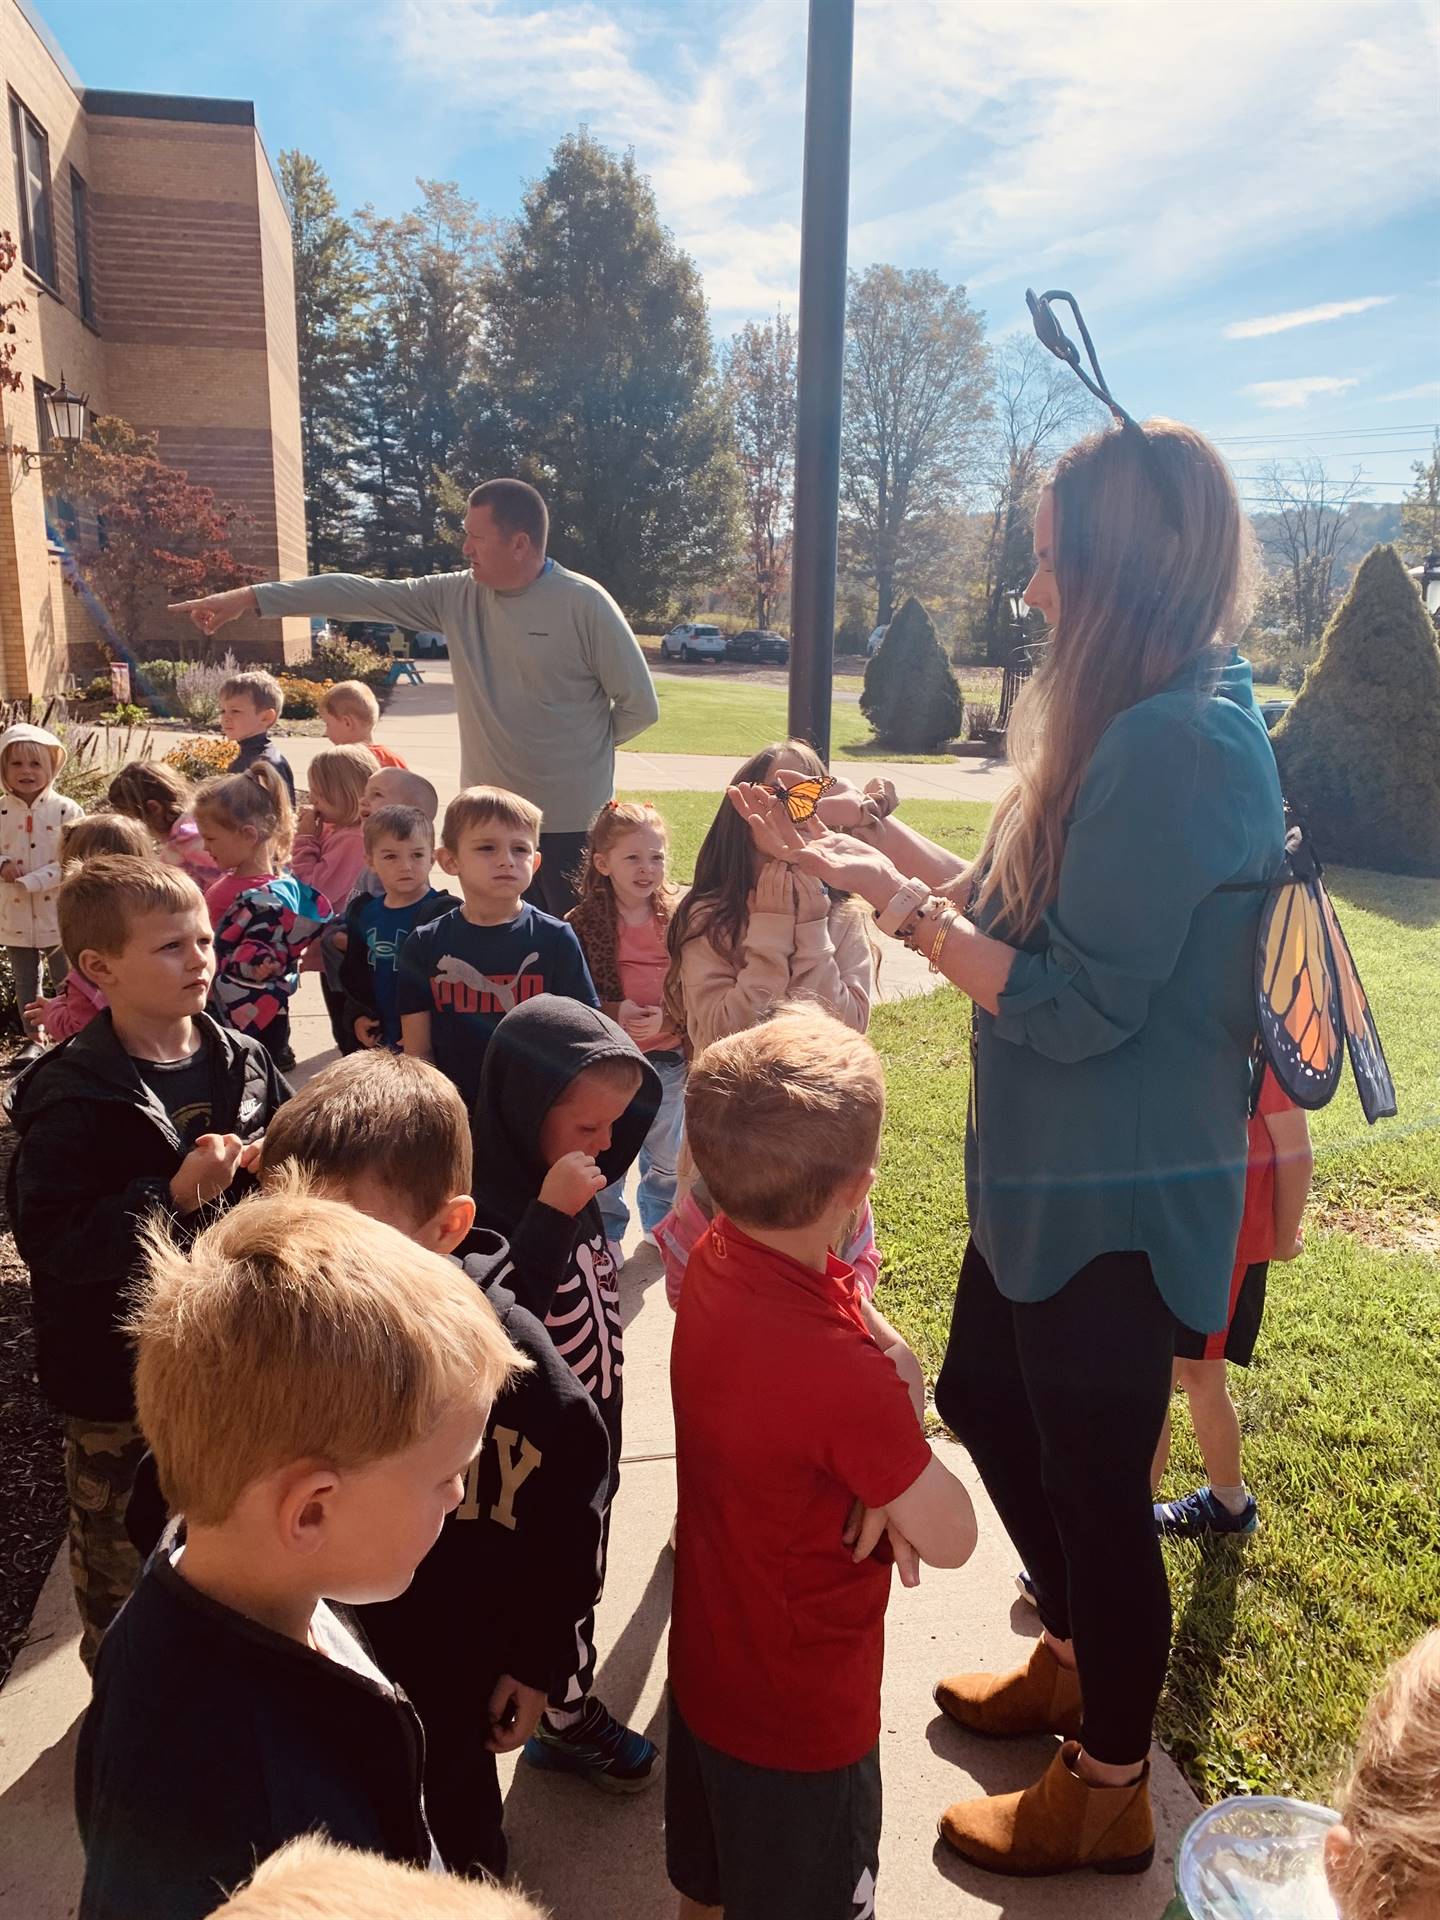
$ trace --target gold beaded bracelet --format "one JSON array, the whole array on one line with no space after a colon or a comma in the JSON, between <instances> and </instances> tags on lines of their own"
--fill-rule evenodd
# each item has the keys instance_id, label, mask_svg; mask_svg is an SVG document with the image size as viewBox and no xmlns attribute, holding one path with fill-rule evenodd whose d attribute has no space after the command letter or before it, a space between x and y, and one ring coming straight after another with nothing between
<instances>
[{"instance_id":1,"label":"gold beaded bracelet","mask_svg":"<svg viewBox=\"0 0 1440 1920\"><path fill-rule=\"evenodd\" d=\"M954 909L947 906L942 914L939 929L932 945L929 957L929 970L933 973L939 973L939 958L949 934L958 916Z\"/></svg>"}]
</instances>

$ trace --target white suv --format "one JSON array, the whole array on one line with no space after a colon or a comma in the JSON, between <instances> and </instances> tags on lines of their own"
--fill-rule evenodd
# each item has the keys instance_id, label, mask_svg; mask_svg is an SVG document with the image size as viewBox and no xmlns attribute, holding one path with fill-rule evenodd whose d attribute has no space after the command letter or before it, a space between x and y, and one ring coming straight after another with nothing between
<instances>
[{"instance_id":1,"label":"white suv","mask_svg":"<svg viewBox=\"0 0 1440 1920\"><path fill-rule=\"evenodd\" d=\"M714 625L683 623L674 628L661 639L659 650L662 659L678 658L686 663L696 660L722 660L725 655L725 638L720 628Z\"/></svg>"}]
</instances>

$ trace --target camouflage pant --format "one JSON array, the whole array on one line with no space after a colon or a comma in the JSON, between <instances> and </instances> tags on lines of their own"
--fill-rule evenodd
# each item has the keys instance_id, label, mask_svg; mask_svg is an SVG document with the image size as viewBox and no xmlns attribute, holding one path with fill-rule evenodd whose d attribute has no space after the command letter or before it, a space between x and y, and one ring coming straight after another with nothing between
<instances>
[{"instance_id":1,"label":"camouflage pant","mask_svg":"<svg viewBox=\"0 0 1440 1920\"><path fill-rule=\"evenodd\" d=\"M140 1572L140 1559L125 1530L125 1515L138 1465L146 1449L139 1427L129 1422L97 1423L66 1416L64 1423L64 1462L69 1505L69 1552L71 1573L82 1626L81 1657L88 1670L92 1671L103 1635L134 1586Z\"/></svg>"}]
</instances>

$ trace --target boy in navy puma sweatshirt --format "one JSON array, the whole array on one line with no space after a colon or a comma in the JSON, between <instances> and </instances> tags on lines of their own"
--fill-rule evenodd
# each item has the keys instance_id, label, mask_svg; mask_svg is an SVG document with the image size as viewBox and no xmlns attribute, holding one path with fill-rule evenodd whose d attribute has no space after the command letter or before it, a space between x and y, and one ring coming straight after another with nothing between
<instances>
[{"instance_id":1,"label":"boy in navy puma sweatshirt","mask_svg":"<svg viewBox=\"0 0 1440 1920\"><path fill-rule=\"evenodd\" d=\"M431 1830L446 1864L457 1873L481 1867L500 1878L507 1864L495 1755L522 1745L574 1667L577 1627L599 1593L602 1516L612 1468L602 1419L535 1316L517 1303L505 1241L484 1233L465 1263L514 1344L532 1364L500 1392L463 1494L409 1588L394 1600L353 1609L384 1672L405 1690L425 1732L424 1797ZM466 1114L452 1086L430 1065L380 1051L349 1056L320 1073L281 1113L265 1138L263 1176L289 1161L303 1166L316 1187L387 1223L434 1252L448 1252L467 1236L473 1216L470 1137Z\"/></svg>"},{"instance_id":2,"label":"boy in navy puma sweatshirt","mask_svg":"<svg viewBox=\"0 0 1440 1920\"><path fill-rule=\"evenodd\" d=\"M661 1102L660 1076L623 1029L598 1010L552 993L525 1000L501 1020L488 1044L474 1116L476 1222L509 1241L517 1300L544 1321L556 1348L597 1408L609 1433L611 1468L605 1522L620 1479L623 1350L617 1278L598 1204L599 1192L625 1172L638 1154ZM556 1692L523 1756L532 1765L577 1773L608 1790L634 1792L650 1784L658 1751L652 1742L615 1720L591 1691L595 1662L593 1612L578 1629L569 1684Z\"/></svg>"}]
</instances>

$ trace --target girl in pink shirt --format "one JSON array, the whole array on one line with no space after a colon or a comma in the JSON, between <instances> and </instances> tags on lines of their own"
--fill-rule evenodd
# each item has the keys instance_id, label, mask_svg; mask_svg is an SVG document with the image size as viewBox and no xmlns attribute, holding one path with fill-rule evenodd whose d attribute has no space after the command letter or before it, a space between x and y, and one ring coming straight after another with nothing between
<instances>
[{"instance_id":1,"label":"girl in pink shirt","mask_svg":"<svg viewBox=\"0 0 1440 1920\"><path fill-rule=\"evenodd\" d=\"M289 865L292 873L328 898L338 916L343 913L366 862L360 808L366 784L380 765L368 746L344 745L318 751L309 766L307 802L300 807ZM318 942L302 961L302 971L317 971L322 963Z\"/></svg>"},{"instance_id":2,"label":"girl in pink shirt","mask_svg":"<svg viewBox=\"0 0 1440 1920\"><path fill-rule=\"evenodd\" d=\"M669 959L666 937L675 894L667 878L668 832L660 813L648 802L609 801L592 822L578 882L579 902L566 916L579 941L604 1012L621 1025L661 1077L662 1103L639 1154L639 1212L646 1239L654 1244L654 1230L673 1205L682 1126L686 1067L681 1034L666 1019L663 1002ZM629 1215L620 1181L600 1194L599 1204L616 1265Z\"/></svg>"},{"instance_id":3,"label":"girl in pink shirt","mask_svg":"<svg viewBox=\"0 0 1440 1920\"><path fill-rule=\"evenodd\" d=\"M111 809L140 823L148 830L156 855L165 863L186 872L204 891L219 879L221 871L206 850L192 812L192 789L184 774L166 762L131 761L111 781L107 797Z\"/></svg>"}]
</instances>

